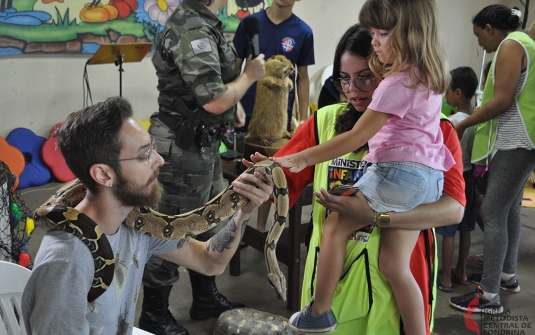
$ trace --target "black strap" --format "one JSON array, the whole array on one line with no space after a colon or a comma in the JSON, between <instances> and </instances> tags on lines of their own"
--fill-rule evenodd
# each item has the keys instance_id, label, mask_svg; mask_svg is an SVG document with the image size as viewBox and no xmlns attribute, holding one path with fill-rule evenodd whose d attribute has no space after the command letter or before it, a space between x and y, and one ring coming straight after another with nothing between
<instances>
[{"instance_id":1,"label":"black strap","mask_svg":"<svg viewBox=\"0 0 535 335\"><path fill-rule=\"evenodd\" d=\"M158 118L168 127L172 130L175 131L180 124L184 122L184 118L177 115L172 115L166 112L164 112L160 111L158 114Z\"/></svg>"},{"instance_id":2,"label":"black strap","mask_svg":"<svg viewBox=\"0 0 535 335\"><path fill-rule=\"evenodd\" d=\"M420 233L424 236L425 246L425 257L427 264L427 269L429 280L428 286L429 294L429 303L431 306L434 299L433 294L433 287L435 282L433 281L434 273L434 256L432 250L432 245L434 242L434 235L433 238L433 243L431 242L430 235L433 232L429 229L423 231Z\"/></svg>"}]
</instances>

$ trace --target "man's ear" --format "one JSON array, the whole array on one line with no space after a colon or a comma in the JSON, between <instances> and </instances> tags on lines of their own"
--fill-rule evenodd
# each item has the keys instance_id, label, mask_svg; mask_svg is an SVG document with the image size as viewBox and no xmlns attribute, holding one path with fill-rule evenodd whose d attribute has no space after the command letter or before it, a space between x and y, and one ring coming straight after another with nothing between
<instances>
[{"instance_id":1,"label":"man's ear","mask_svg":"<svg viewBox=\"0 0 535 335\"><path fill-rule=\"evenodd\" d=\"M112 187L109 185L113 185L114 180L116 175L112 168L105 164L93 164L90 168L89 173L90 171L90 176L94 179L96 183L105 187Z\"/></svg>"},{"instance_id":2,"label":"man's ear","mask_svg":"<svg viewBox=\"0 0 535 335\"><path fill-rule=\"evenodd\" d=\"M463 97L463 93L461 89L460 88L456 88L454 92L455 94L458 98L462 98Z\"/></svg>"}]
</instances>

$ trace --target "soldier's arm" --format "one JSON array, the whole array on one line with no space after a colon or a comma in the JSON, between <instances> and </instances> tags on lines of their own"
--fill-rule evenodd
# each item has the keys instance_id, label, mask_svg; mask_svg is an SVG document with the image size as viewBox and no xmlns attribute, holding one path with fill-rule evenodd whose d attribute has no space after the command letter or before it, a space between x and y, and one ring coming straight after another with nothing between
<instances>
[{"instance_id":1,"label":"soldier's arm","mask_svg":"<svg viewBox=\"0 0 535 335\"><path fill-rule=\"evenodd\" d=\"M227 91L208 103L203 105L203 108L207 111L216 114L220 114L226 111L238 103L238 102L243 96L251 85L258 80L264 77L265 73L264 62L264 55L262 53L254 59L248 61L243 72L233 81L226 84Z\"/></svg>"}]
</instances>

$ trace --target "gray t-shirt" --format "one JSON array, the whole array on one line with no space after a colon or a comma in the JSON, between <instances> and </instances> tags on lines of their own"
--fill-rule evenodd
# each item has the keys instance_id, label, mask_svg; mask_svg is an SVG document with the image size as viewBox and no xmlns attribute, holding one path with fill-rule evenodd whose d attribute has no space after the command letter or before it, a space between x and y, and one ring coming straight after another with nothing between
<instances>
[{"instance_id":1,"label":"gray t-shirt","mask_svg":"<svg viewBox=\"0 0 535 335\"><path fill-rule=\"evenodd\" d=\"M466 129L460 141L462 152L463 167L463 171L468 171L472 169L471 159L473 143L475 135L475 127L472 126ZM459 123L465 119L469 117L469 115L460 111L455 114L449 117L449 119L455 127Z\"/></svg>"},{"instance_id":2,"label":"gray t-shirt","mask_svg":"<svg viewBox=\"0 0 535 335\"><path fill-rule=\"evenodd\" d=\"M87 303L87 297L94 274L94 262L86 245L74 235L61 231L49 231L43 239L35 260L33 271L22 297L22 309L24 321L29 334L130 334L134 325L135 311L145 264L152 254L164 254L176 246L178 241L166 241L144 235L122 224L116 234L107 236L115 256L115 268L113 282L104 294L91 303Z\"/></svg>"}]
</instances>

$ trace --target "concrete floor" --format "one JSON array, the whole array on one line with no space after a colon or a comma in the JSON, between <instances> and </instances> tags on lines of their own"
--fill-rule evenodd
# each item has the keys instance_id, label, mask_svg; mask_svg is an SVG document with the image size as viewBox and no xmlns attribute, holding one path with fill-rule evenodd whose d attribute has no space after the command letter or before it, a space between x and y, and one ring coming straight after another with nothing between
<instances>
[{"instance_id":1,"label":"concrete floor","mask_svg":"<svg viewBox=\"0 0 535 335\"><path fill-rule=\"evenodd\" d=\"M517 275L522 289L520 293L512 293L501 291L500 296L505 310L504 319L493 320L477 315L473 318L480 324L481 330L477 334L494 335L516 334L535 335L535 286L532 286L535 275L535 208L522 208L522 235L519 254ZM247 307L283 316L287 318L294 312L287 310L285 302L279 301L268 283L266 269L263 254L250 247L241 248L241 275L237 277L230 276L228 269L216 279L219 290L230 300L244 303ZM212 335L217 319L195 321L189 318L189 308L191 304L191 289L187 271L181 267L180 272L181 278L171 291L170 309L177 321L193 335ZM468 330L462 313L450 307L448 300L450 296L460 295L473 290L476 286L472 283L469 287L456 286L453 293L438 292L436 305L434 335L476 334L475 332ZM22 194L27 206L32 210L40 205L59 188L60 184L51 182L45 185L22 190ZM482 253L483 245L483 234L477 227L472 236L472 245L471 254ZM38 228L31 237L28 248L32 259L37 251L44 232ZM303 209L303 222L308 222L310 215L310 205ZM479 271L481 267L469 263L468 273ZM303 265L306 255L306 249L304 244L301 248L301 257ZM442 238L438 237L439 256ZM286 273L287 267L281 264L281 270ZM252 220L251 225L256 226L256 220ZM141 308L138 304L138 316ZM454 257L455 264L457 253Z\"/></svg>"}]
</instances>

